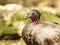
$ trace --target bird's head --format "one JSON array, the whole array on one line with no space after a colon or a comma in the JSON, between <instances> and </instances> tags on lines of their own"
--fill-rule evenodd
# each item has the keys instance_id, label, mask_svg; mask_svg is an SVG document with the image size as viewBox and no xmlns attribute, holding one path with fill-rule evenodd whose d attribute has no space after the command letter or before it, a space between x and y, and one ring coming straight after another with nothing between
<instances>
[{"instance_id":1,"label":"bird's head","mask_svg":"<svg viewBox=\"0 0 60 45\"><path fill-rule=\"evenodd\" d=\"M32 22L36 21L40 19L41 14L38 10L34 9L30 11L25 18L29 18L33 21Z\"/></svg>"}]
</instances>

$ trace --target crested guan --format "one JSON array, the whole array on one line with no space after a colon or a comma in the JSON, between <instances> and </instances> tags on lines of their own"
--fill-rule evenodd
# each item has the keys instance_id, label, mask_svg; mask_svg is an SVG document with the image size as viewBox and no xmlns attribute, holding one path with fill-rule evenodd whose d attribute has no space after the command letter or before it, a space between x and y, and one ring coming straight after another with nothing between
<instances>
[{"instance_id":1,"label":"crested guan","mask_svg":"<svg viewBox=\"0 0 60 45\"><path fill-rule=\"evenodd\" d=\"M58 24L52 23L54 22L50 23L43 23L39 21L41 14L38 10L34 9L32 10L27 14L26 18L29 18L33 21L31 23L27 24L24 28L22 32L22 37L26 44L29 45L59 45L60 37L60 25Z\"/></svg>"}]
</instances>

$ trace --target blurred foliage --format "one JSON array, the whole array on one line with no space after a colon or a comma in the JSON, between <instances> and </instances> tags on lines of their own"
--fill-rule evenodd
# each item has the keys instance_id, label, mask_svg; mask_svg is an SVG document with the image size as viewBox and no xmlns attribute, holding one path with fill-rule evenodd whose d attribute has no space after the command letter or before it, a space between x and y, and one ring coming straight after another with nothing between
<instances>
[{"instance_id":1,"label":"blurred foliage","mask_svg":"<svg viewBox=\"0 0 60 45\"><path fill-rule=\"evenodd\" d=\"M19 10L17 10L19 6L16 8L16 5L13 5L13 9L11 10L10 10L7 8L11 6L7 6L6 9L4 9L5 7L3 9L0 13L0 38L3 34L4 39L8 39L13 38L9 36L14 35L13 37L15 38L15 35L18 39L20 35L21 37L22 30L25 25L26 24L30 21L24 19L24 18L26 14L26 10L24 8L20 10L20 7ZM14 6L15 6L15 7L14 8ZM5 35L5 36L4 37L4 35ZM18 35L18 36L17 37L17 35Z\"/></svg>"},{"instance_id":2,"label":"blurred foliage","mask_svg":"<svg viewBox=\"0 0 60 45\"><path fill-rule=\"evenodd\" d=\"M38 6L39 4L43 6L47 6L56 7L58 5L59 1L60 0L37 0L39 1L35 0L0 0L0 5L11 4L13 3L22 5L26 7L34 6ZM56 4L57 4L57 5L56 6Z\"/></svg>"},{"instance_id":3,"label":"blurred foliage","mask_svg":"<svg viewBox=\"0 0 60 45\"><path fill-rule=\"evenodd\" d=\"M46 8L44 9L45 8L41 9L42 16L41 14L41 21L46 21L55 22L60 24L60 17L57 16L59 15L58 11L57 11L53 8L48 7L44 7Z\"/></svg>"}]
</instances>

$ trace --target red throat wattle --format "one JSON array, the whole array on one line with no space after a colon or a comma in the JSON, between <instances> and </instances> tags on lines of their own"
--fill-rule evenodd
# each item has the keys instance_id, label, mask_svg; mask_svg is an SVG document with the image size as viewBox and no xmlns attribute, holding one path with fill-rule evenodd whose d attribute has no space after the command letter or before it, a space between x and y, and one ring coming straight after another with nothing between
<instances>
[{"instance_id":1,"label":"red throat wattle","mask_svg":"<svg viewBox=\"0 0 60 45\"><path fill-rule=\"evenodd\" d=\"M36 18L31 18L32 22L36 21Z\"/></svg>"}]
</instances>

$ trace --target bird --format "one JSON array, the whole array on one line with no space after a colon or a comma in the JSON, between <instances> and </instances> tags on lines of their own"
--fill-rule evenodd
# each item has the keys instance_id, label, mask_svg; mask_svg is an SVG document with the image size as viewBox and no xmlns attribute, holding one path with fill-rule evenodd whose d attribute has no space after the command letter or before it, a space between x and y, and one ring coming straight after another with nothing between
<instances>
[{"instance_id":1,"label":"bird","mask_svg":"<svg viewBox=\"0 0 60 45\"><path fill-rule=\"evenodd\" d=\"M31 22L29 23L23 28L22 33L22 37L24 41L27 45L59 45L60 39L60 25L53 22L50 23L49 21L49 23L43 22L44 23L40 22L41 13L36 9L32 9L31 11L27 13L26 18L25 16L26 19L29 18L31 19Z\"/></svg>"}]
</instances>

